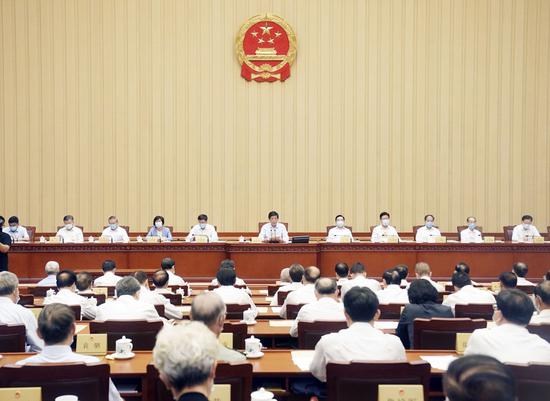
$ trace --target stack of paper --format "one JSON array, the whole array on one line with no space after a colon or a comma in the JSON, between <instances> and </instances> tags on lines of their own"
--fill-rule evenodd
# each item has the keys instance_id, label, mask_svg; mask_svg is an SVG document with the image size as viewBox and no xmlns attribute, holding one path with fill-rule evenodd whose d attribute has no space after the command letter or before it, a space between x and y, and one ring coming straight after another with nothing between
<instances>
[{"instance_id":1,"label":"stack of paper","mask_svg":"<svg viewBox=\"0 0 550 401\"><path fill-rule=\"evenodd\" d=\"M310 366L313 359L314 354L314 350L303 350L299 351L291 351L292 360L295 365L302 371L309 371Z\"/></svg>"},{"instance_id":2,"label":"stack of paper","mask_svg":"<svg viewBox=\"0 0 550 401\"><path fill-rule=\"evenodd\" d=\"M450 363L454 361L458 357L450 355L445 355L447 356L420 356L421 359L429 363L431 363L430 364L432 368L440 370L445 371L447 370Z\"/></svg>"},{"instance_id":3,"label":"stack of paper","mask_svg":"<svg viewBox=\"0 0 550 401\"><path fill-rule=\"evenodd\" d=\"M260 313L264 314L268 312L268 307L257 307L257 312Z\"/></svg>"},{"instance_id":4,"label":"stack of paper","mask_svg":"<svg viewBox=\"0 0 550 401\"><path fill-rule=\"evenodd\" d=\"M271 307L272 312L278 314L280 313L281 309L281 307Z\"/></svg>"},{"instance_id":5,"label":"stack of paper","mask_svg":"<svg viewBox=\"0 0 550 401\"><path fill-rule=\"evenodd\" d=\"M398 321L380 321L380 320L374 322L374 327L380 330L387 330L396 329L398 325Z\"/></svg>"},{"instance_id":6,"label":"stack of paper","mask_svg":"<svg viewBox=\"0 0 550 401\"><path fill-rule=\"evenodd\" d=\"M293 321L294 320L269 320L269 325L272 327L292 327Z\"/></svg>"}]
</instances>

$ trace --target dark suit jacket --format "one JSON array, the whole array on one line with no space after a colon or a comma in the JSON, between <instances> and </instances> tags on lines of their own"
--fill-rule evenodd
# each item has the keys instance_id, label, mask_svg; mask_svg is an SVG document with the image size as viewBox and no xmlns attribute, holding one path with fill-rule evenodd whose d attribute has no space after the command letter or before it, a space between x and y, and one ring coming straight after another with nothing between
<instances>
[{"instance_id":1,"label":"dark suit jacket","mask_svg":"<svg viewBox=\"0 0 550 401\"><path fill-rule=\"evenodd\" d=\"M403 344L405 348L410 349L413 343L413 321L418 318L453 318L454 316L451 308L440 304L430 302L425 304L410 304L406 305L402 312L396 332Z\"/></svg>"},{"instance_id":2,"label":"dark suit jacket","mask_svg":"<svg viewBox=\"0 0 550 401\"><path fill-rule=\"evenodd\" d=\"M208 398L203 395L204 394L196 393L184 393L179 399L178 401L208 401Z\"/></svg>"}]
</instances>

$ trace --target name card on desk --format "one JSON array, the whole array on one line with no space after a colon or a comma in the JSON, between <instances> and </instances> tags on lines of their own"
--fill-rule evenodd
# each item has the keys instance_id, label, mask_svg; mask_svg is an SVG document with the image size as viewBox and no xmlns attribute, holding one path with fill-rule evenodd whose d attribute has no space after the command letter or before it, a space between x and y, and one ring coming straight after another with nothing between
<instances>
[{"instance_id":1,"label":"name card on desk","mask_svg":"<svg viewBox=\"0 0 550 401\"><path fill-rule=\"evenodd\" d=\"M212 391L209 398L209 401L231 401L231 385L229 384L214 384L212 388Z\"/></svg>"},{"instance_id":2,"label":"name card on desk","mask_svg":"<svg viewBox=\"0 0 550 401\"><path fill-rule=\"evenodd\" d=\"M501 283L499 282L491 282L490 287L491 291L496 292L496 293L500 292L501 288Z\"/></svg>"},{"instance_id":3,"label":"name card on desk","mask_svg":"<svg viewBox=\"0 0 550 401\"><path fill-rule=\"evenodd\" d=\"M99 243L111 243L111 237L105 236L100 236L98 240Z\"/></svg>"},{"instance_id":4,"label":"name card on desk","mask_svg":"<svg viewBox=\"0 0 550 401\"><path fill-rule=\"evenodd\" d=\"M107 333L101 333L99 334L78 334L77 337L76 349L76 353L91 355L107 355Z\"/></svg>"},{"instance_id":5,"label":"name card on desk","mask_svg":"<svg viewBox=\"0 0 550 401\"><path fill-rule=\"evenodd\" d=\"M260 238L258 237L251 237L251 243L260 243L262 242Z\"/></svg>"},{"instance_id":6,"label":"name card on desk","mask_svg":"<svg viewBox=\"0 0 550 401\"><path fill-rule=\"evenodd\" d=\"M434 242L437 243L445 243L447 242L447 238L444 236L437 236L439 237L434 237Z\"/></svg>"},{"instance_id":7,"label":"name card on desk","mask_svg":"<svg viewBox=\"0 0 550 401\"><path fill-rule=\"evenodd\" d=\"M197 235L194 237L194 241L197 243L208 243L209 241L209 240L208 236L204 235Z\"/></svg>"},{"instance_id":8,"label":"name card on desk","mask_svg":"<svg viewBox=\"0 0 550 401\"><path fill-rule=\"evenodd\" d=\"M51 236L53 237L49 237L49 243L60 243L62 242L61 237L55 236Z\"/></svg>"},{"instance_id":9,"label":"name card on desk","mask_svg":"<svg viewBox=\"0 0 550 401\"><path fill-rule=\"evenodd\" d=\"M92 292L97 295L105 295L106 299L108 295L108 288L104 287L95 287L91 289Z\"/></svg>"},{"instance_id":10,"label":"name card on desk","mask_svg":"<svg viewBox=\"0 0 550 401\"><path fill-rule=\"evenodd\" d=\"M540 236L535 236L537 237L533 237L533 243L540 244L540 243L544 243L544 237Z\"/></svg>"},{"instance_id":11,"label":"name card on desk","mask_svg":"<svg viewBox=\"0 0 550 401\"><path fill-rule=\"evenodd\" d=\"M0 388L0 399L3 401L42 401L41 387L23 387L21 388Z\"/></svg>"},{"instance_id":12,"label":"name card on desk","mask_svg":"<svg viewBox=\"0 0 550 401\"><path fill-rule=\"evenodd\" d=\"M456 352L461 355L463 355L467 345L469 339L471 335L471 333L456 333Z\"/></svg>"},{"instance_id":13,"label":"name card on desk","mask_svg":"<svg viewBox=\"0 0 550 401\"><path fill-rule=\"evenodd\" d=\"M146 242L149 243L157 243L161 241L159 237L155 236L148 236L150 237L146 237Z\"/></svg>"},{"instance_id":14,"label":"name card on desk","mask_svg":"<svg viewBox=\"0 0 550 401\"><path fill-rule=\"evenodd\" d=\"M378 401L424 401L423 385L378 385Z\"/></svg>"},{"instance_id":15,"label":"name card on desk","mask_svg":"<svg viewBox=\"0 0 550 401\"><path fill-rule=\"evenodd\" d=\"M219 342L224 346L228 348L233 349L233 333L231 332L221 332L219 338Z\"/></svg>"},{"instance_id":16,"label":"name card on desk","mask_svg":"<svg viewBox=\"0 0 550 401\"><path fill-rule=\"evenodd\" d=\"M486 236L484 237L483 238L483 242L486 243L495 243L495 237L493 236Z\"/></svg>"},{"instance_id":17,"label":"name card on desk","mask_svg":"<svg viewBox=\"0 0 550 401\"><path fill-rule=\"evenodd\" d=\"M344 236L340 236L339 238L339 242L342 243L351 243L351 237L346 235Z\"/></svg>"},{"instance_id":18,"label":"name card on desk","mask_svg":"<svg viewBox=\"0 0 550 401\"><path fill-rule=\"evenodd\" d=\"M399 237L395 235L390 235L388 236L387 237L387 243L398 243L399 241Z\"/></svg>"}]
</instances>

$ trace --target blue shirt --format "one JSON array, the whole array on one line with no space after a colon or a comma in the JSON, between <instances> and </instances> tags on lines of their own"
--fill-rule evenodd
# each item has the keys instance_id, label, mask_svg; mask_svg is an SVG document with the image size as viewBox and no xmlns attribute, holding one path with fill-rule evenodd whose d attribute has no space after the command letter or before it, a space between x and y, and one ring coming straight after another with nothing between
<instances>
[{"instance_id":1,"label":"blue shirt","mask_svg":"<svg viewBox=\"0 0 550 401\"><path fill-rule=\"evenodd\" d=\"M163 237L169 239L167 240L172 240L172 236L170 231L167 227L163 227L159 232L156 228L157 227L152 227L147 234L147 237L157 237L160 235Z\"/></svg>"}]
</instances>

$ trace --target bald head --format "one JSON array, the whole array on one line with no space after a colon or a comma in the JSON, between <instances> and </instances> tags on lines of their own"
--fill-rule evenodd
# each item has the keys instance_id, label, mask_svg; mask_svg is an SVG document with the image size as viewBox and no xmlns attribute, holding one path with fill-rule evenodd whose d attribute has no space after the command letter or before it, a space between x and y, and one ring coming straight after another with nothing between
<instances>
[{"instance_id":1,"label":"bald head","mask_svg":"<svg viewBox=\"0 0 550 401\"><path fill-rule=\"evenodd\" d=\"M320 271L317 267L313 266L310 266L305 269L304 277L303 278L305 283L308 284L314 284L320 276Z\"/></svg>"},{"instance_id":2,"label":"bald head","mask_svg":"<svg viewBox=\"0 0 550 401\"><path fill-rule=\"evenodd\" d=\"M280 282L283 283L291 283L292 281L290 277L290 268L287 267L287 268L282 269L280 275Z\"/></svg>"},{"instance_id":3,"label":"bald head","mask_svg":"<svg viewBox=\"0 0 550 401\"><path fill-rule=\"evenodd\" d=\"M328 296L337 297L337 284L336 280L329 278L321 278L316 281L315 286L315 291L317 298Z\"/></svg>"},{"instance_id":4,"label":"bald head","mask_svg":"<svg viewBox=\"0 0 550 401\"><path fill-rule=\"evenodd\" d=\"M191 320L203 322L217 337L222 331L226 313L226 307L223 301L219 295L213 292L205 292L195 297L192 303L190 315Z\"/></svg>"},{"instance_id":5,"label":"bald head","mask_svg":"<svg viewBox=\"0 0 550 401\"><path fill-rule=\"evenodd\" d=\"M59 274L59 263L55 261L48 261L45 266L45 273L48 275L56 275L58 272Z\"/></svg>"}]
</instances>

